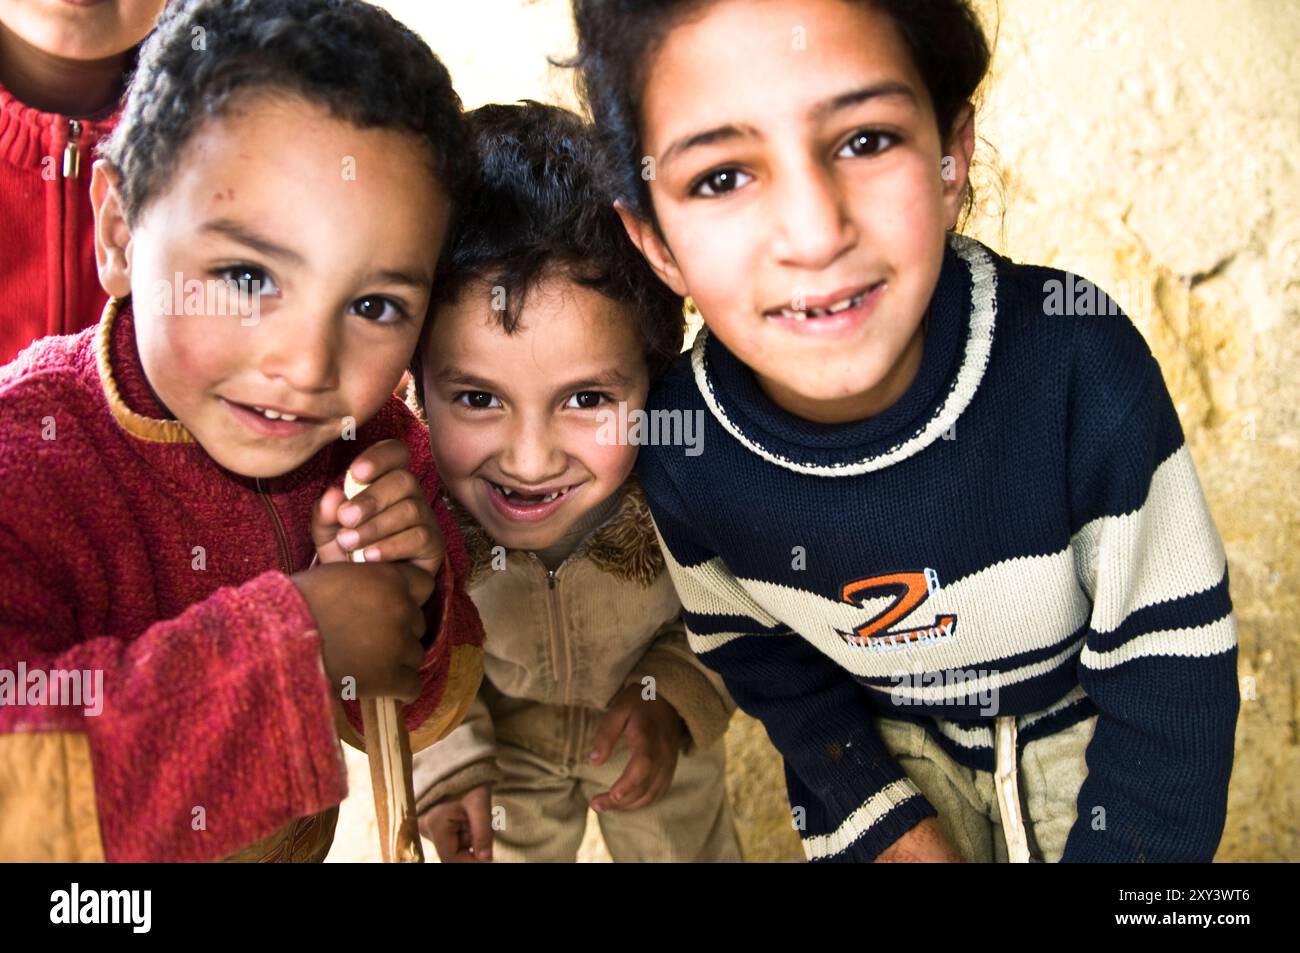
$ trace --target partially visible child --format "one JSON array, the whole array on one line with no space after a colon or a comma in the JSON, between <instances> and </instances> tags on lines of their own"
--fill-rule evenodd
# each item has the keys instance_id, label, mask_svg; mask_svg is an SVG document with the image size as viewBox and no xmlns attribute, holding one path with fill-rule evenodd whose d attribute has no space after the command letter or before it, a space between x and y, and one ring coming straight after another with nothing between
<instances>
[{"instance_id":1,"label":"partially visible child","mask_svg":"<svg viewBox=\"0 0 1300 953\"><path fill-rule=\"evenodd\" d=\"M486 678L465 725L414 759L422 828L444 860L573 861L583 838L589 804L595 811L613 860L739 861L740 857L724 786L723 735L733 708L719 681L695 659L687 646L675 596L640 489L630 475L638 448L619 437L617 419L640 414L650 382L680 350L683 338L681 300L659 284L623 234L617 216L595 186L589 133L577 116L557 108L530 103L484 107L469 115L484 170L450 250L416 372L429 420L433 451L470 548L470 592L484 619Z\"/></svg>"},{"instance_id":2,"label":"partially visible child","mask_svg":"<svg viewBox=\"0 0 1300 953\"><path fill-rule=\"evenodd\" d=\"M0 286L6 290L0 301L0 364L6 363L35 338L78 331L97 321L107 298L97 278L93 238L94 224L89 192L92 152L117 123L119 104L140 43L153 26L166 0L104 0L95 4L23 0L0 0L0 220L6 225L0 243Z\"/></svg>"},{"instance_id":3,"label":"partially visible child","mask_svg":"<svg viewBox=\"0 0 1300 953\"><path fill-rule=\"evenodd\" d=\"M356 0L177 0L144 47L123 119L93 170L99 274L111 298L96 329L42 341L0 371L0 563L0 858L8 860L319 860L328 849L347 778L337 732L359 742L358 697L401 696L414 747L434 741L459 721L478 687L482 630L463 586L466 563L461 536L436 498L440 485L423 426L391 392L414 352L429 301L437 255L469 165L461 107L446 71L424 43L381 10ZM343 506L340 485L348 469L369 488ZM373 565L346 562L359 549Z\"/></svg>"},{"instance_id":4,"label":"partially visible child","mask_svg":"<svg viewBox=\"0 0 1300 953\"><path fill-rule=\"evenodd\" d=\"M706 328L648 401L652 412L706 415L701 455L647 445L637 465L681 599L693 648L722 676L739 706L762 720L784 758L792 813L809 860L931 860L1210 861L1224 824L1238 702L1236 636L1225 555L1158 364L1135 326L1089 285L1054 269L1017 264L953 232L967 199L967 172L975 144L972 99L989 66L988 44L969 0L677 0L575 0L582 80L627 230L667 285L694 299Z\"/></svg>"}]
</instances>

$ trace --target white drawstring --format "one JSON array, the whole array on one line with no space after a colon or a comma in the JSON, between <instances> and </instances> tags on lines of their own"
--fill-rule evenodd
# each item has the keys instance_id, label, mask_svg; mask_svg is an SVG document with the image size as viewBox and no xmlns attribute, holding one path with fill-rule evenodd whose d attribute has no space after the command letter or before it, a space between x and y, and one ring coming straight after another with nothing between
<instances>
[{"instance_id":1,"label":"white drawstring","mask_svg":"<svg viewBox=\"0 0 1300 953\"><path fill-rule=\"evenodd\" d=\"M1017 728L1015 716L1000 716L996 719L995 732L995 773L994 778L1008 854L1008 861L1014 863L1027 863L1031 860L1026 829L1022 815L1018 783Z\"/></svg>"}]
</instances>

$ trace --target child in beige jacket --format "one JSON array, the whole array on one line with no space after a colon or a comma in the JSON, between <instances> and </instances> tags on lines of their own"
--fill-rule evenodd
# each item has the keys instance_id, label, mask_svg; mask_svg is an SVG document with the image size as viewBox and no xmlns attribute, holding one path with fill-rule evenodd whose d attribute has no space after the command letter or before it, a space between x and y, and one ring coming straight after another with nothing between
<instances>
[{"instance_id":1,"label":"child in beige jacket","mask_svg":"<svg viewBox=\"0 0 1300 953\"><path fill-rule=\"evenodd\" d=\"M681 303L640 260L593 180L588 132L577 116L552 106L486 106L469 115L483 169L445 259L413 377L430 425L432 449L471 555L470 591L486 631L484 684L464 725L414 759L420 826L443 860L573 861L583 837L589 806L597 812L606 844L615 860L738 861L740 855L725 791L723 735L734 707L720 680L696 660L686 641L679 607L643 497L631 474L643 430L636 427L651 381L682 349Z\"/></svg>"}]
</instances>

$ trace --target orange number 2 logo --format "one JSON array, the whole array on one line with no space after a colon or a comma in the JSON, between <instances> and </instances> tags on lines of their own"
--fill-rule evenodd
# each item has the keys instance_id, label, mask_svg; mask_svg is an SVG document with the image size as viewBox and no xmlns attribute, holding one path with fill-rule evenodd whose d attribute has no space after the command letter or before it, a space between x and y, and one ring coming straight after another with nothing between
<instances>
[{"instance_id":1,"label":"orange number 2 logo","mask_svg":"<svg viewBox=\"0 0 1300 953\"><path fill-rule=\"evenodd\" d=\"M898 645L919 640L924 637L951 637L955 630L957 615L941 615L936 617L932 625L892 632L886 631L893 625L900 622L918 608L938 586L937 574L932 570L888 573L848 583L842 589L841 600L849 604L860 607L869 594L895 594L895 601L873 618L855 629L852 634L840 632L841 636L848 644L863 647L873 646Z\"/></svg>"}]
</instances>

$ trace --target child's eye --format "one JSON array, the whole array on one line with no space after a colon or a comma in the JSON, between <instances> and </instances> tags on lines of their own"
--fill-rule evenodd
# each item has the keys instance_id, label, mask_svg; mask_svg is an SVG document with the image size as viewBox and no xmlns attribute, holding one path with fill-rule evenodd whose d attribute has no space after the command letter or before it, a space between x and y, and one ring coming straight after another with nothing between
<instances>
[{"instance_id":1,"label":"child's eye","mask_svg":"<svg viewBox=\"0 0 1300 953\"><path fill-rule=\"evenodd\" d=\"M406 317L406 310L393 299L382 296L372 295L357 299L352 303L351 312L367 320L379 323L393 323L401 320Z\"/></svg>"},{"instance_id":2,"label":"child's eye","mask_svg":"<svg viewBox=\"0 0 1300 953\"><path fill-rule=\"evenodd\" d=\"M864 129L854 133L837 154L842 156L845 150L849 150L849 157L861 157L879 154L897 142L899 138L893 134L878 130Z\"/></svg>"},{"instance_id":3,"label":"child's eye","mask_svg":"<svg viewBox=\"0 0 1300 953\"><path fill-rule=\"evenodd\" d=\"M593 409L599 407L603 402L613 400L609 395L601 392L584 391L576 393L569 398L565 405L565 409Z\"/></svg>"},{"instance_id":4,"label":"child's eye","mask_svg":"<svg viewBox=\"0 0 1300 953\"><path fill-rule=\"evenodd\" d=\"M500 404L496 396L488 392L474 391L464 391L459 393L454 397L453 401L471 409L482 410L499 408Z\"/></svg>"},{"instance_id":5,"label":"child's eye","mask_svg":"<svg viewBox=\"0 0 1300 953\"><path fill-rule=\"evenodd\" d=\"M231 282L258 294L271 295L277 294L279 290L274 281L265 270L259 267L241 263L216 271L215 276L227 282Z\"/></svg>"},{"instance_id":6,"label":"child's eye","mask_svg":"<svg viewBox=\"0 0 1300 953\"><path fill-rule=\"evenodd\" d=\"M752 177L734 168L724 168L715 170L704 175L693 184L689 194L704 197L714 197L732 192L742 187Z\"/></svg>"}]
</instances>

